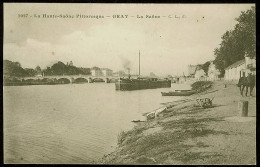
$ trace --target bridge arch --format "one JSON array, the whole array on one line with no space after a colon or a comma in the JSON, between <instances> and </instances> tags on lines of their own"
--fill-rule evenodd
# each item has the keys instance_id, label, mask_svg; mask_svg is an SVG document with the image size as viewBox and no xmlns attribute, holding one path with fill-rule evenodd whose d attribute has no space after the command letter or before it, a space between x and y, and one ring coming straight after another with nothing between
<instances>
[{"instance_id":1,"label":"bridge arch","mask_svg":"<svg viewBox=\"0 0 260 167\"><path fill-rule=\"evenodd\" d=\"M81 78L76 78L74 81L74 83L88 83L88 79L84 78L83 78L79 77Z\"/></svg>"},{"instance_id":2,"label":"bridge arch","mask_svg":"<svg viewBox=\"0 0 260 167\"><path fill-rule=\"evenodd\" d=\"M118 81L118 78L110 78L109 81L109 83L114 83Z\"/></svg>"},{"instance_id":3,"label":"bridge arch","mask_svg":"<svg viewBox=\"0 0 260 167\"><path fill-rule=\"evenodd\" d=\"M95 78L94 77L93 82L105 82L105 80L101 78Z\"/></svg>"},{"instance_id":4,"label":"bridge arch","mask_svg":"<svg viewBox=\"0 0 260 167\"><path fill-rule=\"evenodd\" d=\"M71 83L70 79L66 78L61 78L57 80L57 83L60 84L67 84Z\"/></svg>"}]
</instances>

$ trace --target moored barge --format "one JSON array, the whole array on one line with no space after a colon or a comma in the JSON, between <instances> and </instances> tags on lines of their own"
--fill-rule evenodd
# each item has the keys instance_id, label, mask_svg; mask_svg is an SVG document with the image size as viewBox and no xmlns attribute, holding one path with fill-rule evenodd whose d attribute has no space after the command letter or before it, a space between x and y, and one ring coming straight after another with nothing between
<instances>
[{"instance_id":1,"label":"moored barge","mask_svg":"<svg viewBox=\"0 0 260 167\"><path fill-rule=\"evenodd\" d=\"M135 90L148 89L163 88L167 88L171 87L171 81L167 79L149 78L142 78L132 79L120 78L115 84L116 90Z\"/></svg>"},{"instance_id":2,"label":"moored barge","mask_svg":"<svg viewBox=\"0 0 260 167\"><path fill-rule=\"evenodd\" d=\"M130 71L128 78L119 78L119 79L116 83L115 81L115 86L116 90L135 90L148 89L163 88L167 88L171 87L171 80L167 79L149 78L142 78L140 74L140 50L139 53L139 77L135 79L130 79Z\"/></svg>"}]
</instances>

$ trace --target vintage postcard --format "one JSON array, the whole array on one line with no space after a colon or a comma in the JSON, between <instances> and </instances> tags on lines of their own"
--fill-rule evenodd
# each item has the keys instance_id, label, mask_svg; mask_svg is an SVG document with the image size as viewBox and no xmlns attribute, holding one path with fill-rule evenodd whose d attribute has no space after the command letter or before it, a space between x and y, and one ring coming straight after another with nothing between
<instances>
[{"instance_id":1,"label":"vintage postcard","mask_svg":"<svg viewBox=\"0 0 260 167\"><path fill-rule=\"evenodd\" d=\"M241 165L256 164L256 36L255 4L118 4L50 3L4 3L3 72L3 128L4 164L130 164L135 165L150 164L173 165Z\"/></svg>"}]
</instances>

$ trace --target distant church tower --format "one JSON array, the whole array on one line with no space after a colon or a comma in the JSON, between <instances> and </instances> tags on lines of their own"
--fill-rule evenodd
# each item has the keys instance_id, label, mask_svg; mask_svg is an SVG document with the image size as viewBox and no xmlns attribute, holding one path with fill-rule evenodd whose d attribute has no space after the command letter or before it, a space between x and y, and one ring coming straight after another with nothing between
<instances>
[{"instance_id":1,"label":"distant church tower","mask_svg":"<svg viewBox=\"0 0 260 167\"><path fill-rule=\"evenodd\" d=\"M73 62L71 61L70 60L69 66L73 66Z\"/></svg>"}]
</instances>

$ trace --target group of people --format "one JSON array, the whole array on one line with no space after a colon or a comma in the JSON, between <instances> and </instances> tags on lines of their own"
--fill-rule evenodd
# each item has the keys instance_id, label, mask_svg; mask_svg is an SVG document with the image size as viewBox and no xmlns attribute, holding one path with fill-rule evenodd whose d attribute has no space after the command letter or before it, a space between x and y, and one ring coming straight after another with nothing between
<instances>
[{"instance_id":1,"label":"group of people","mask_svg":"<svg viewBox=\"0 0 260 167\"><path fill-rule=\"evenodd\" d=\"M239 87L240 93L243 96L244 89L246 88L245 96L246 95L247 97L248 91L248 87L250 90L250 96L254 96L252 94L252 92L255 86L255 75L254 75L251 73L249 73L247 77L245 77L245 73L244 72L242 78L241 76L237 85Z\"/></svg>"}]
</instances>

